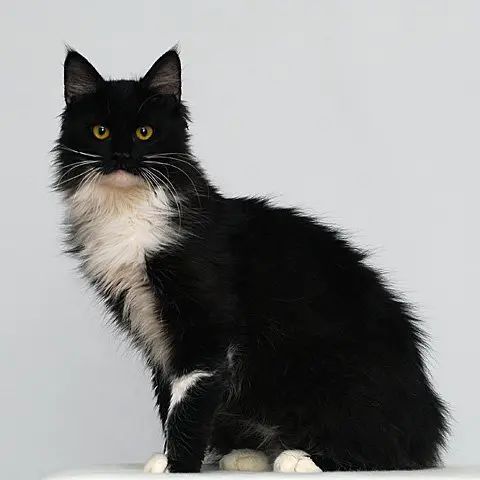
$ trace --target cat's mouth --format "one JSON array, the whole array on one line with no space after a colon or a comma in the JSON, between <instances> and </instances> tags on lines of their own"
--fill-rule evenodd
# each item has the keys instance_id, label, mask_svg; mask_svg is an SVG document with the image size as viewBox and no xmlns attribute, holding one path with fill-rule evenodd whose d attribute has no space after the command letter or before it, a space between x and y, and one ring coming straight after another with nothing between
<instances>
[{"instance_id":1,"label":"cat's mouth","mask_svg":"<svg viewBox=\"0 0 480 480\"><path fill-rule=\"evenodd\" d=\"M118 169L110 173L102 175L99 181L100 184L108 187L115 188L130 188L142 185L144 182L142 178L138 176L128 172L122 169Z\"/></svg>"}]
</instances>

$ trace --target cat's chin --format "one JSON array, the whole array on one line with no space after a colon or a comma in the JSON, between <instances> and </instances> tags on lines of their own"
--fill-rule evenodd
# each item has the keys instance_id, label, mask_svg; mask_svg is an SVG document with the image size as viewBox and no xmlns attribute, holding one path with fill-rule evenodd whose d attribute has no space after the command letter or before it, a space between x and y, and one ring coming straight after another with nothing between
<instances>
[{"instance_id":1,"label":"cat's chin","mask_svg":"<svg viewBox=\"0 0 480 480\"><path fill-rule=\"evenodd\" d=\"M99 182L100 185L111 188L119 188L124 189L138 187L144 185L145 182L139 177L123 170L118 170L111 173L102 176Z\"/></svg>"}]
</instances>

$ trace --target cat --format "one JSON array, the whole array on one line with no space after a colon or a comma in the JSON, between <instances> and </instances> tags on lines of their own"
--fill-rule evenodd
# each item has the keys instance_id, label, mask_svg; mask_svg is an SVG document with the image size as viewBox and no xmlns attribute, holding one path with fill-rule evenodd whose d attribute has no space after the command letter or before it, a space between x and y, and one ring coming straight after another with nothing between
<instances>
[{"instance_id":1,"label":"cat","mask_svg":"<svg viewBox=\"0 0 480 480\"><path fill-rule=\"evenodd\" d=\"M182 101L181 62L175 48L162 55L139 80L105 80L85 57L69 49L64 64L64 108L54 161L54 186L65 202L67 250L79 260L80 270L102 300L115 323L142 353L152 373L153 388L165 437L165 451L154 455L144 467L147 472L199 472L206 453L218 455L220 469L235 470L299 472L428 468L439 464L448 431L448 409L432 388L423 358L426 338L408 305L388 288L380 275L365 263L365 256L339 233L294 209L276 207L263 198L226 198L209 180L189 147L189 112Z\"/></svg>"}]
</instances>

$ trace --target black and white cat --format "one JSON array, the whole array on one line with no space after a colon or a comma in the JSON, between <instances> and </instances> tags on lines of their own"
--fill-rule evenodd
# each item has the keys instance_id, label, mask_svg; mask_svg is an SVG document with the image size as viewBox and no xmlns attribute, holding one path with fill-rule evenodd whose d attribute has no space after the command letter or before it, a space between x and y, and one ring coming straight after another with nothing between
<instances>
[{"instance_id":1,"label":"black and white cat","mask_svg":"<svg viewBox=\"0 0 480 480\"><path fill-rule=\"evenodd\" d=\"M140 80L104 80L84 56L69 50L65 62L65 107L54 163L57 188L65 199L69 251L79 259L82 272L105 303L116 323L143 353L152 372L153 384L166 440L166 454L156 454L145 467L148 472L198 472L207 450L221 455L220 468L235 470L311 471L422 468L437 465L446 434L446 409L430 384L422 357L423 335L407 306L385 286L378 274L364 263L364 255L349 245L338 233L295 210L275 207L263 199L223 197L209 181L189 149L188 112L181 100L181 66L176 50L166 52Z\"/></svg>"}]
</instances>

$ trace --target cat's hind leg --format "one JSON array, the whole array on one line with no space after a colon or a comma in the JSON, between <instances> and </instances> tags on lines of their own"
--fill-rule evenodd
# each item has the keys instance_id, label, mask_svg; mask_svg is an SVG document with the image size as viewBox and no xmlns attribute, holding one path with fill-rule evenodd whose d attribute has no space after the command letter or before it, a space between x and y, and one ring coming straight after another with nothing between
<instances>
[{"instance_id":1,"label":"cat's hind leg","mask_svg":"<svg viewBox=\"0 0 480 480\"><path fill-rule=\"evenodd\" d=\"M219 467L221 470L236 471L244 471L259 472L270 471L271 469L267 455L262 451L250 449L238 449L232 451L221 458L219 462Z\"/></svg>"},{"instance_id":2,"label":"cat's hind leg","mask_svg":"<svg viewBox=\"0 0 480 480\"><path fill-rule=\"evenodd\" d=\"M274 462L273 469L275 472L290 473L298 472L298 473L321 472L322 470L318 467L307 453L301 450L286 450L277 456Z\"/></svg>"}]
</instances>

